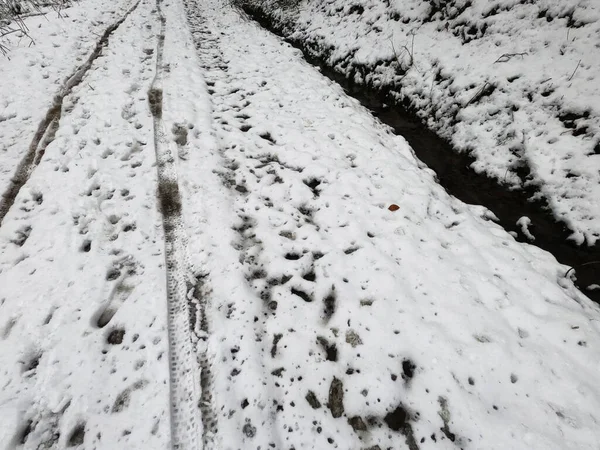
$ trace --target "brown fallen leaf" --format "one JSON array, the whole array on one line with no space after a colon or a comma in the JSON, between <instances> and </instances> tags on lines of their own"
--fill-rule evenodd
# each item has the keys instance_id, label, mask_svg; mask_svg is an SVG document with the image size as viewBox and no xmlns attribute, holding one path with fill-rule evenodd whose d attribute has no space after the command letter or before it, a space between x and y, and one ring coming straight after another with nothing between
<instances>
[{"instance_id":1,"label":"brown fallen leaf","mask_svg":"<svg viewBox=\"0 0 600 450\"><path fill-rule=\"evenodd\" d=\"M391 204L388 208L388 210L392 211L396 211L401 208L399 206L395 204Z\"/></svg>"}]
</instances>

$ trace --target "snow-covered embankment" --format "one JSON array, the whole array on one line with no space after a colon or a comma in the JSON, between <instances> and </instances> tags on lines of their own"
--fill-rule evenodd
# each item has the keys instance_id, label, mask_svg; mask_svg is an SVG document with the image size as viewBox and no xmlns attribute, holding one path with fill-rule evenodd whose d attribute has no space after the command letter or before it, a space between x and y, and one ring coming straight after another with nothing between
<instances>
[{"instance_id":1,"label":"snow-covered embankment","mask_svg":"<svg viewBox=\"0 0 600 450\"><path fill-rule=\"evenodd\" d=\"M534 186L548 203L556 218L566 223L578 243L594 244L600 236L600 85L596 74L600 73L599 45L600 11L592 1L582 0L567 4L552 0L545 0L533 3L514 0L453 0L449 2L408 0L345 0L293 2L278 0L241 2L248 11L265 15L276 29L333 68L356 82L383 91L416 111L427 126L452 143L457 149L471 152L476 159L473 167L510 187Z\"/></svg>"}]
</instances>

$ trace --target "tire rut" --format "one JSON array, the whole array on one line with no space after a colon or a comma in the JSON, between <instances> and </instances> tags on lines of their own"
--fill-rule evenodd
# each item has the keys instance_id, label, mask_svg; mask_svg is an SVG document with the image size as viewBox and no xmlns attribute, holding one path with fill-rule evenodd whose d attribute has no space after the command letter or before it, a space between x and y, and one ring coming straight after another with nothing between
<instances>
[{"instance_id":1,"label":"tire rut","mask_svg":"<svg viewBox=\"0 0 600 450\"><path fill-rule=\"evenodd\" d=\"M98 41L88 59L69 76L54 98L52 103L43 120L39 124L27 151L24 157L19 164L8 188L0 200L0 227L6 215L14 203L22 187L26 184L35 168L39 165L47 147L53 140L59 127L62 114L62 108L65 97L70 94L75 87L79 85L97 58L101 55L102 49L108 45L110 36L127 18L139 6L140 0L137 0L135 4L126 11L122 18L108 27Z\"/></svg>"},{"instance_id":2,"label":"tire rut","mask_svg":"<svg viewBox=\"0 0 600 450\"><path fill-rule=\"evenodd\" d=\"M164 70L163 63L166 19L161 8L161 0L157 0L156 5L160 23L157 48L156 74L148 94L149 107L153 117L158 180L158 196L165 237L165 255L167 286L168 324L170 359L171 440L173 449L189 450L201 448L210 449L214 447L213 441L216 435L217 423L212 400L212 376L206 350L205 342L209 332L209 324L205 314L206 302L202 292L202 276L195 276L187 255L187 239L182 216L182 202L173 150L167 138L166 127L162 119L163 107L163 94L162 83ZM200 422L202 427L201 435L202 443L198 442Z\"/></svg>"}]
</instances>

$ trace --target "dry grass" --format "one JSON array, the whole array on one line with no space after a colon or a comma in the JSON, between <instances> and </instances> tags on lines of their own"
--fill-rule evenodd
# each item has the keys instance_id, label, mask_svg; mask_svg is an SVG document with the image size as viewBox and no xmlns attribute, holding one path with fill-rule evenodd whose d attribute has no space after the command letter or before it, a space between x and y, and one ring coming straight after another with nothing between
<instances>
[{"instance_id":1,"label":"dry grass","mask_svg":"<svg viewBox=\"0 0 600 450\"><path fill-rule=\"evenodd\" d=\"M24 20L26 18L35 15L44 15L49 9L57 12L59 17L62 17L62 10L71 5L71 0L0 0L0 52L3 56L8 57L9 51L8 39L14 35L27 40L29 46L35 43Z\"/></svg>"}]
</instances>

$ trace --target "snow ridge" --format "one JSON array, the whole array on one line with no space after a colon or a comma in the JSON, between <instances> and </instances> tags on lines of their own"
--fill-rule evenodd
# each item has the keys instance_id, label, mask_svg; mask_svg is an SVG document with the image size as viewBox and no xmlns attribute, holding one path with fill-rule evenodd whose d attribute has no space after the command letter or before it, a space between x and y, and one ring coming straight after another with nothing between
<instances>
[{"instance_id":1,"label":"snow ridge","mask_svg":"<svg viewBox=\"0 0 600 450\"><path fill-rule=\"evenodd\" d=\"M14 202L20 190L25 184L43 157L46 148L53 140L59 126L64 98L72 92L73 88L80 84L84 77L109 41L110 36L127 18L139 6L140 0L137 0L125 13L120 19L108 27L98 41L88 59L69 76L54 98L53 102L46 115L39 125L26 154L19 164L9 187L0 201L0 225Z\"/></svg>"}]
</instances>

